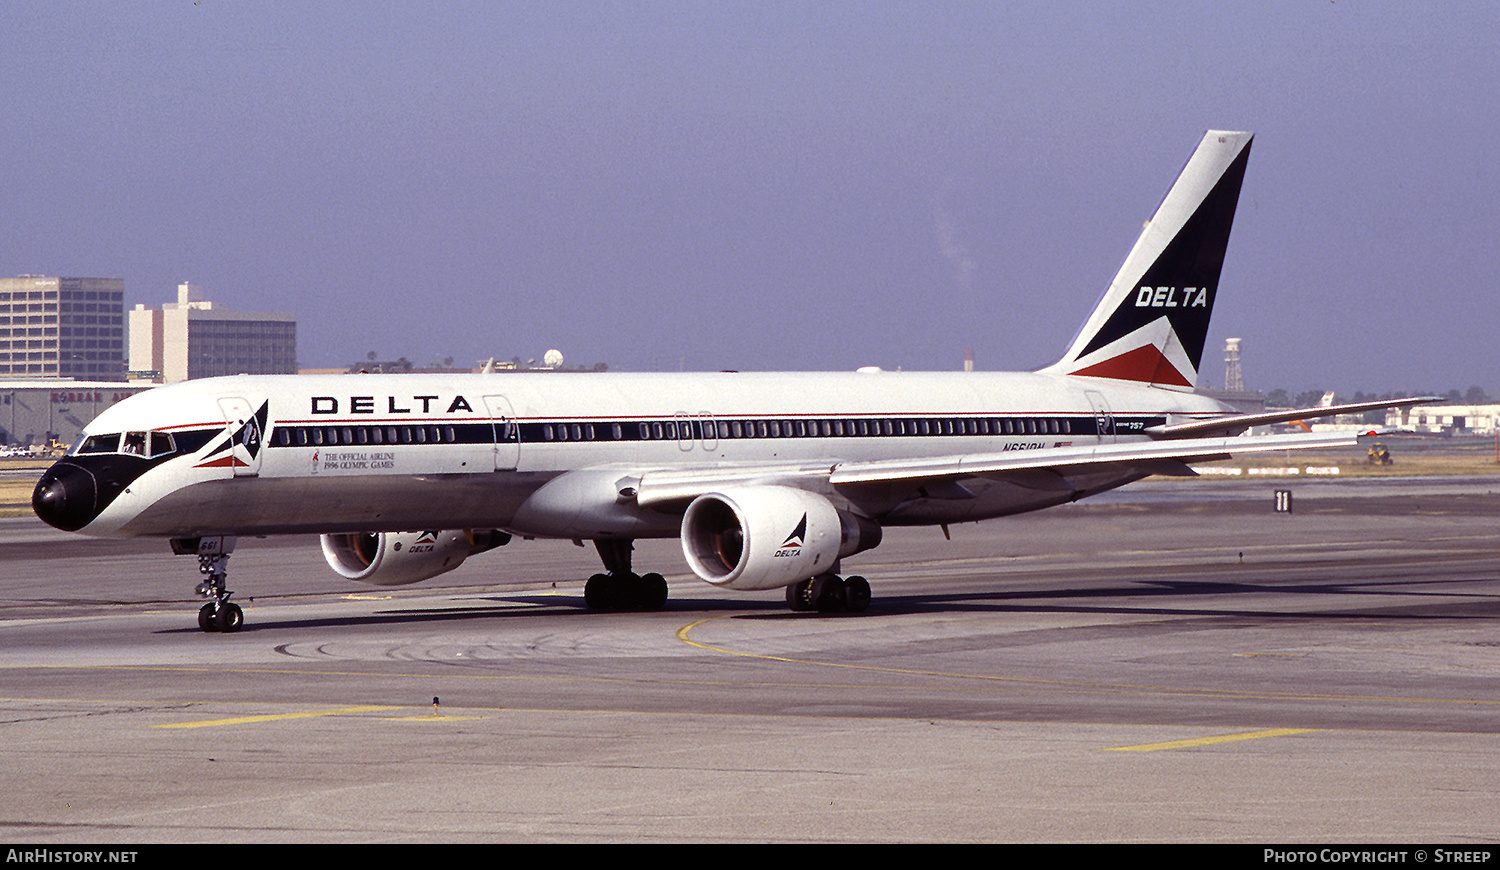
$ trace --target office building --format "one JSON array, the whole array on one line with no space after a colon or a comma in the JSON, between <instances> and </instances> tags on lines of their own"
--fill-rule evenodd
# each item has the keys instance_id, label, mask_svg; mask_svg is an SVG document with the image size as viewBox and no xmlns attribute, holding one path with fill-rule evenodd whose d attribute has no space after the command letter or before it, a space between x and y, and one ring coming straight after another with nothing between
<instances>
[{"instance_id":1,"label":"office building","mask_svg":"<svg viewBox=\"0 0 1500 870\"><path fill-rule=\"evenodd\" d=\"M0 279L0 379L72 378L89 381L114 382L125 380L126 362L123 280L114 278L82 278L25 276Z\"/></svg>"},{"instance_id":2,"label":"office building","mask_svg":"<svg viewBox=\"0 0 1500 870\"><path fill-rule=\"evenodd\" d=\"M161 383L174 383L189 379L236 374L296 374L296 323L293 314L231 311L204 299L199 286L185 283L178 287L178 301L153 310L139 304L129 312L130 368L133 377Z\"/></svg>"}]
</instances>

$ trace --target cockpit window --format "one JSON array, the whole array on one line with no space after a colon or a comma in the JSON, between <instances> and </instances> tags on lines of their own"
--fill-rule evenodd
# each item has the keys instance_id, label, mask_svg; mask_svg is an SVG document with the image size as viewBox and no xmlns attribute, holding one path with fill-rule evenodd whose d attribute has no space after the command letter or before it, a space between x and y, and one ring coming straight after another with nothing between
<instances>
[{"instance_id":1,"label":"cockpit window","mask_svg":"<svg viewBox=\"0 0 1500 870\"><path fill-rule=\"evenodd\" d=\"M154 458L175 452L175 444L171 433L148 431L125 432L87 436L76 443L71 453L77 455L121 453L127 455Z\"/></svg>"},{"instance_id":2,"label":"cockpit window","mask_svg":"<svg viewBox=\"0 0 1500 870\"><path fill-rule=\"evenodd\" d=\"M147 432L128 432L124 434L121 452L128 455L147 456Z\"/></svg>"},{"instance_id":3,"label":"cockpit window","mask_svg":"<svg viewBox=\"0 0 1500 870\"><path fill-rule=\"evenodd\" d=\"M117 452L120 440L120 433L105 434L89 436L78 445L76 454L100 454Z\"/></svg>"}]
</instances>

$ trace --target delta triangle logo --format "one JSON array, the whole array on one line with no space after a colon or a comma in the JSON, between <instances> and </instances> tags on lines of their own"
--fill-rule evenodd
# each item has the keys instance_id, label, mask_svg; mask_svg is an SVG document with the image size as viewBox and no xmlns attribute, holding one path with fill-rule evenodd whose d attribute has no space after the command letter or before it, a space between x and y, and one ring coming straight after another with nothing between
<instances>
[{"instance_id":1,"label":"delta triangle logo","mask_svg":"<svg viewBox=\"0 0 1500 870\"><path fill-rule=\"evenodd\" d=\"M807 527L807 515L805 512L794 529L777 549L773 557L777 558L794 557L800 555L804 546Z\"/></svg>"},{"instance_id":2,"label":"delta triangle logo","mask_svg":"<svg viewBox=\"0 0 1500 870\"><path fill-rule=\"evenodd\" d=\"M1192 383L1155 346L1145 345L1112 358L1077 370L1071 373L1078 375L1135 381L1144 383L1177 386L1192 388Z\"/></svg>"},{"instance_id":3,"label":"delta triangle logo","mask_svg":"<svg viewBox=\"0 0 1500 870\"><path fill-rule=\"evenodd\" d=\"M1100 348L1098 352L1082 358L1067 370L1067 374L1131 381L1180 390L1191 390L1198 374L1196 366L1186 352L1169 318L1163 316Z\"/></svg>"}]
</instances>

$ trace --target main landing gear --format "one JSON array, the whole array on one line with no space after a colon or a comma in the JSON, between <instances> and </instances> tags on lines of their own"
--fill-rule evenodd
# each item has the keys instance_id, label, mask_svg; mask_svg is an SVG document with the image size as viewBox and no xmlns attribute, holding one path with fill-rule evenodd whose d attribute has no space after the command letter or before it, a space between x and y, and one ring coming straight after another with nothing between
<instances>
[{"instance_id":1,"label":"main landing gear","mask_svg":"<svg viewBox=\"0 0 1500 870\"><path fill-rule=\"evenodd\" d=\"M664 577L658 573L636 574L631 571L633 540L601 539L594 542L607 572L593 575L586 583L584 591L585 601L590 610L622 610L631 609L660 610L668 600L668 587Z\"/></svg>"},{"instance_id":2,"label":"main landing gear","mask_svg":"<svg viewBox=\"0 0 1500 870\"><path fill-rule=\"evenodd\" d=\"M236 540L230 535L192 539L173 539L171 543L174 554L198 554L200 572L206 579L195 587L196 594L211 600L199 610L198 625L203 632L234 633L242 628L244 620L242 608L229 600L234 593L226 588L227 562Z\"/></svg>"},{"instance_id":3,"label":"main landing gear","mask_svg":"<svg viewBox=\"0 0 1500 870\"><path fill-rule=\"evenodd\" d=\"M821 613L862 612L867 609L871 599L871 590L868 581L860 576L841 577L831 572L788 586L786 590L787 603L793 611L817 611Z\"/></svg>"}]
</instances>

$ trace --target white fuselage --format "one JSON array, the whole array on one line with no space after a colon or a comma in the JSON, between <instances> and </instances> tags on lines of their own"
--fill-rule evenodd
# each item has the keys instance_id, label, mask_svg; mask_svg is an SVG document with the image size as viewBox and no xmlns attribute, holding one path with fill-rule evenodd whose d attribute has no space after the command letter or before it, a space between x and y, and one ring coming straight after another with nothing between
<instances>
[{"instance_id":1,"label":"white fuselage","mask_svg":"<svg viewBox=\"0 0 1500 870\"><path fill-rule=\"evenodd\" d=\"M178 537L493 527L533 536L584 538L676 536L681 512L640 506L626 496L654 473L731 468L744 480L762 468L772 477L859 461L890 460L1141 440L1146 427L1223 413L1221 405L1198 395L1095 379L1035 373L784 373L248 376L199 380L156 389L120 402L87 427L84 438L136 432L170 433L180 451L140 473L81 532L97 535ZM1044 507L1137 479L1146 472L1124 466L1090 472L1062 487L1000 481L967 487L958 497L937 486L872 486L828 494L887 524L960 522ZM265 413L248 445L223 443L261 408Z\"/></svg>"}]
</instances>

